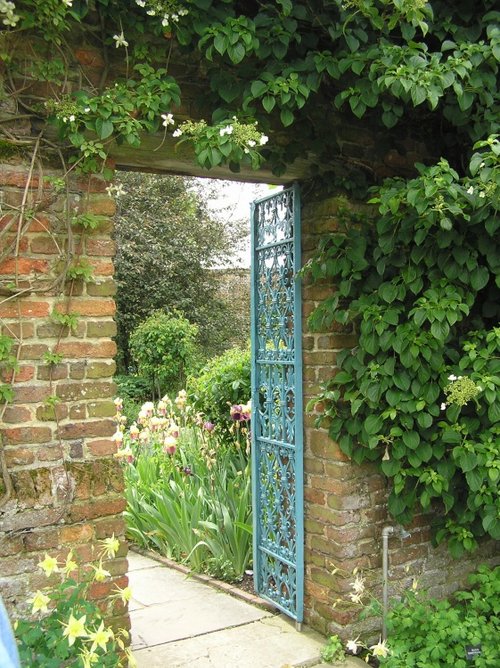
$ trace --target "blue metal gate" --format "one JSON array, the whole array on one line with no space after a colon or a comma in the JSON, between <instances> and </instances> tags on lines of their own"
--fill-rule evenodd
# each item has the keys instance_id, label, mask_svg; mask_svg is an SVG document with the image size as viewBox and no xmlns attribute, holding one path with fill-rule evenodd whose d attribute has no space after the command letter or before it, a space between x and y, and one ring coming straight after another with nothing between
<instances>
[{"instance_id":1,"label":"blue metal gate","mask_svg":"<svg viewBox=\"0 0 500 668\"><path fill-rule=\"evenodd\" d=\"M298 185L257 201L252 205L252 447L255 590L300 624L303 617L303 477L302 371L301 346L301 293L297 273L300 267L300 197Z\"/></svg>"}]
</instances>

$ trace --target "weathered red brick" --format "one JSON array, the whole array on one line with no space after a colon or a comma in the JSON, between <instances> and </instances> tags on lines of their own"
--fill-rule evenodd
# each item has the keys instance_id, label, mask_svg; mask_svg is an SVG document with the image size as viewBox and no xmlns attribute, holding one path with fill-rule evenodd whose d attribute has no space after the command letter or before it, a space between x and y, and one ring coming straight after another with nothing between
<instances>
[{"instance_id":1,"label":"weathered red brick","mask_svg":"<svg viewBox=\"0 0 500 668\"><path fill-rule=\"evenodd\" d=\"M48 427L40 427L29 426L25 427L19 427L4 429L3 433L6 443L14 445L18 444L45 443L52 439L52 430Z\"/></svg>"}]
</instances>

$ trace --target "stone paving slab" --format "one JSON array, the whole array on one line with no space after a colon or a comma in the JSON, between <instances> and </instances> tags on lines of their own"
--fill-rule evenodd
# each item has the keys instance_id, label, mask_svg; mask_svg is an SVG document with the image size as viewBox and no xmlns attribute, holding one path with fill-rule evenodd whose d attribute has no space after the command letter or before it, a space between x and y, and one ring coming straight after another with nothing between
<instances>
[{"instance_id":1,"label":"stone paving slab","mask_svg":"<svg viewBox=\"0 0 500 668\"><path fill-rule=\"evenodd\" d=\"M301 632L296 631L294 622L286 617L237 599L225 592L216 590L204 583L188 577L184 573L171 569L148 557L131 552L129 556L129 577L133 595L130 607L132 627L132 648L139 668L310 668L323 666L319 653L325 642L322 636L306 628ZM338 668L357 668L365 663L355 658L348 658Z\"/></svg>"},{"instance_id":2,"label":"stone paving slab","mask_svg":"<svg viewBox=\"0 0 500 668\"><path fill-rule=\"evenodd\" d=\"M236 668L281 668L287 666L310 666L319 662L320 650L324 642L323 638L311 632L297 632L293 623L281 616L267 616L257 621L232 628L227 628L214 633L199 635L188 640L179 641L139 650L134 652L139 668Z\"/></svg>"}]
</instances>

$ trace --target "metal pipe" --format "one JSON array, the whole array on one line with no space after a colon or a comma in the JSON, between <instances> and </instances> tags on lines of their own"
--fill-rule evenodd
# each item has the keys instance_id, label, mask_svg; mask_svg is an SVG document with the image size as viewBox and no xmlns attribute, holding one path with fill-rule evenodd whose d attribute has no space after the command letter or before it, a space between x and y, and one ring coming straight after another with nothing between
<instances>
[{"instance_id":1,"label":"metal pipe","mask_svg":"<svg viewBox=\"0 0 500 668\"><path fill-rule=\"evenodd\" d=\"M382 560L383 582L382 607L382 640L386 640L387 636L386 620L388 607L388 543L389 535L393 534L396 529L392 526L385 526L382 531Z\"/></svg>"},{"instance_id":2,"label":"metal pipe","mask_svg":"<svg viewBox=\"0 0 500 668\"><path fill-rule=\"evenodd\" d=\"M386 622L388 610L388 572L389 568L388 557L388 544L389 536L398 531L401 539L408 538L411 534L403 527L385 526L382 531L382 559L383 581L382 608L382 640L386 640L387 634Z\"/></svg>"}]
</instances>

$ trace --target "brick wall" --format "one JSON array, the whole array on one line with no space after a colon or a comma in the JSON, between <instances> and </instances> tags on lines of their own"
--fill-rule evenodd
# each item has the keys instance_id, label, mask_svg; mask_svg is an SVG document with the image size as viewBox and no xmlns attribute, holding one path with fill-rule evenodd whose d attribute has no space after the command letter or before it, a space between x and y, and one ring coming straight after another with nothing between
<instances>
[{"instance_id":1,"label":"brick wall","mask_svg":"<svg viewBox=\"0 0 500 668\"><path fill-rule=\"evenodd\" d=\"M122 511L124 507L122 471L113 456L115 445L111 437L115 430L113 397L115 389L113 382L115 346L113 262L114 246L111 235L115 203L105 192L105 183L95 178L70 181L68 196L59 194L45 177L62 176L53 170L37 168L28 184L29 166L18 156L0 165L0 184L3 193L0 231L12 224L10 235L1 237L5 249L19 228L17 217L24 198L30 209L26 218L27 223L19 238L18 249L0 264L0 332L14 339L19 368L13 378L14 400L0 410L0 435L3 460L10 478L0 491L0 590L7 606L17 614L25 612L30 592L43 585L45 577L36 566L46 552L63 557L71 550L84 564L96 557L99 540L115 534L123 543L117 558L104 566L112 575L112 582L100 583L91 590L116 625L128 627L128 616L122 606L105 600L106 595L115 584L125 586L127 568ZM85 259L93 267L94 281L69 281L62 287L53 283L63 267L69 243L76 258ZM97 229L90 233L73 226L69 242L65 222L68 205L70 215L87 212L103 216ZM51 315L54 310L79 314L74 331L57 324ZM50 351L61 355L61 363L48 365L43 356ZM27 291L19 298L9 298L9 289L15 283ZM56 403L47 402L48 397L57 397Z\"/></svg>"},{"instance_id":2,"label":"brick wall","mask_svg":"<svg viewBox=\"0 0 500 668\"><path fill-rule=\"evenodd\" d=\"M395 524L388 515L386 506L387 490L385 479L377 473L373 465L358 466L350 462L336 443L329 438L326 429L316 427L316 419L322 408L318 404L314 411L304 416L305 434L305 618L307 623L324 634L337 633L345 637L363 630L380 628L379 620L373 619L361 624L358 619L359 608L346 606L355 567L363 570L375 593L380 596L382 576L382 527ZM435 550L431 545L430 516L416 516L409 529L411 535L405 540L396 535L389 538L389 554L391 591L396 593L411 584L415 576L421 587L430 589L431 595L444 596L465 583L466 577L478 564L492 559L495 554L494 542L484 543L473 557L464 557L457 561L452 558L444 545ZM317 395L321 382L331 377L338 351L356 344L355 332L336 324L331 332L313 333L307 329L307 317L319 302L330 294L334 287L327 284L312 285L305 283L303 290L304 331L303 335L304 405ZM307 203L302 212L303 246L303 263L312 255L322 234L335 229L338 201L334 199Z\"/></svg>"}]
</instances>

